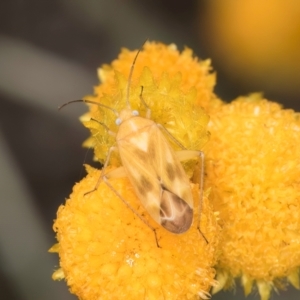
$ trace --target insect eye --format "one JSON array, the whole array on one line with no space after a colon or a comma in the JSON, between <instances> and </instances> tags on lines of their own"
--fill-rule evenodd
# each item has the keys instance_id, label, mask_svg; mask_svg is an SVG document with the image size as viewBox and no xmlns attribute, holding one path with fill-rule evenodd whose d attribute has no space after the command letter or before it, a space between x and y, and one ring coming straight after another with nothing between
<instances>
[{"instance_id":1,"label":"insect eye","mask_svg":"<svg viewBox=\"0 0 300 300\"><path fill-rule=\"evenodd\" d=\"M139 114L140 113L136 110L133 110L132 113L133 116L138 116Z\"/></svg>"},{"instance_id":2,"label":"insect eye","mask_svg":"<svg viewBox=\"0 0 300 300\"><path fill-rule=\"evenodd\" d=\"M123 121L119 118L117 118L115 122L118 127L122 122Z\"/></svg>"}]
</instances>

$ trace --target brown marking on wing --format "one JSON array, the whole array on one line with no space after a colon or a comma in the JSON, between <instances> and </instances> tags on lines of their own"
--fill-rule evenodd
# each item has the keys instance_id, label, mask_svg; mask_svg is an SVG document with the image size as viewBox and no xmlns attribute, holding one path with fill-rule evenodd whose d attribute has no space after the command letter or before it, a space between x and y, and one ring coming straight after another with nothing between
<instances>
[{"instance_id":1,"label":"brown marking on wing","mask_svg":"<svg viewBox=\"0 0 300 300\"><path fill-rule=\"evenodd\" d=\"M179 163L175 165L175 171L176 175L180 180L185 177L186 177L186 173L185 173L183 168L181 164Z\"/></svg>"},{"instance_id":2,"label":"brown marking on wing","mask_svg":"<svg viewBox=\"0 0 300 300\"><path fill-rule=\"evenodd\" d=\"M193 209L183 200L175 194L163 188L161 199L160 213L161 221L161 225L166 229L173 233L178 234L186 232L190 227L192 223L193 217Z\"/></svg>"},{"instance_id":3,"label":"brown marking on wing","mask_svg":"<svg viewBox=\"0 0 300 300\"><path fill-rule=\"evenodd\" d=\"M150 157L152 161L155 161L157 158L157 151L155 142L156 144L158 141L156 137L151 137L153 138L149 140L148 147L148 153L147 153L149 157Z\"/></svg>"},{"instance_id":4,"label":"brown marking on wing","mask_svg":"<svg viewBox=\"0 0 300 300\"><path fill-rule=\"evenodd\" d=\"M131 153L135 156L133 156L134 159L136 155L137 157L137 158L145 162L149 160L148 157L149 157L147 153L144 151L137 148L133 149L133 151L135 153Z\"/></svg>"},{"instance_id":5,"label":"brown marking on wing","mask_svg":"<svg viewBox=\"0 0 300 300\"><path fill-rule=\"evenodd\" d=\"M166 165L166 170L169 180L172 181L175 179L175 171L174 164L168 163Z\"/></svg>"},{"instance_id":6,"label":"brown marking on wing","mask_svg":"<svg viewBox=\"0 0 300 300\"><path fill-rule=\"evenodd\" d=\"M150 180L149 180L145 177L142 175L140 179L140 185L142 188L142 192L147 193L153 189L153 185Z\"/></svg>"}]
</instances>

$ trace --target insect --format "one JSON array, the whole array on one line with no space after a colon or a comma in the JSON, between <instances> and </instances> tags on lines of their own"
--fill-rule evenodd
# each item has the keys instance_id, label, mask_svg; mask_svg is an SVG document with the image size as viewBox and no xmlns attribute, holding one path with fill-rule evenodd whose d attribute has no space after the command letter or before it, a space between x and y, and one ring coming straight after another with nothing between
<instances>
[{"instance_id":1,"label":"insect","mask_svg":"<svg viewBox=\"0 0 300 300\"><path fill-rule=\"evenodd\" d=\"M151 110L143 99L143 87L141 87L140 100L146 109L146 117L140 116L138 110L132 110L130 103L130 88L134 67L141 49L140 47L132 63L127 83L126 98L126 107L119 112L112 108L100 103L88 100L76 100L63 104L59 109L71 103L78 102L84 102L97 105L110 110L116 115L116 124L120 127L116 133L110 131L108 126L96 120L98 123L105 127L108 132L115 136L116 144L110 148L102 170L101 176L93 190L88 192L89 193L97 189L102 179L122 201L145 223L154 231L157 247L159 245L155 229L138 214L126 201L110 183L108 179L118 173L118 177L123 172L129 179L137 196L147 211L153 219L167 230L175 234L181 234L185 232L190 228L193 221L194 202L190 182L180 161L198 158L201 160L201 170L199 186L200 194L198 229L207 243L207 241L200 229L200 216L203 193L204 161L204 155L201 151L187 150L162 126L151 120ZM108 165L113 151L118 151L122 162L122 167L105 174L104 171ZM171 140L182 148L182 151L175 152L169 142L165 135Z\"/></svg>"}]
</instances>

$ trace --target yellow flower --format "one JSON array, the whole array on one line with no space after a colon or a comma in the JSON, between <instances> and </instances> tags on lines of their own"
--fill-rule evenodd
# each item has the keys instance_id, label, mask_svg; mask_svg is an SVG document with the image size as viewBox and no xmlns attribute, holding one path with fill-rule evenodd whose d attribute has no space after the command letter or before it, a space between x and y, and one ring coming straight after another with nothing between
<instances>
[{"instance_id":1,"label":"yellow flower","mask_svg":"<svg viewBox=\"0 0 300 300\"><path fill-rule=\"evenodd\" d=\"M219 270L217 277L220 283L218 290L231 284L232 278L241 277L246 295L250 293L253 283L257 285L261 298L265 300L269 298L272 288L280 288L287 280L299 289L299 282L298 275L300 263L300 130L299 115L292 110L283 110L279 104L262 99L259 94L254 94L248 97L241 97L211 113L211 120L209 126L211 138L206 148L207 152L206 186L212 189L210 197L215 208L220 214L220 223L223 229L220 245L221 254L218 266Z\"/></svg>"},{"instance_id":2,"label":"yellow flower","mask_svg":"<svg viewBox=\"0 0 300 300\"><path fill-rule=\"evenodd\" d=\"M85 196L84 193L93 189L100 175L99 171L88 167L88 176L75 186L69 200L59 208L54 226L59 244L54 251L59 253L60 259L60 268L53 275L54 279L66 279L71 291L81 299L198 299L197 294L204 297L214 282L215 270L211 267L215 264L216 228L215 219L206 196L204 200L201 217L201 228L209 241L208 245L197 229L196 221L187 233L180 235L174 235L156 224L148 215L136 197L127 178L115 179L110 181L113 186L128 202L151 226L155 227L160 247L157 247L153 231L139 218L133 214L105 183L101 183L96 191ZM195 199L199 198L197 186L193 186L193 191ZM195 209L195 221L199 217Z\"/></svg>"},{"instance_id":3,"label":"yellow flower","mask_svg":"<svg viewBox=\"0 0 300 300\"><path fill-rule=\"evenodd\" d=\"M110 188L102 181L96 191L86 194L94 188L100 177L100 171L88 167L88 176L75 186L72 193L66 203L59 208L54 226L58 243L49 250L58 253L60 258L60 268L54 272L53 279L65 279L71 291L81 299L91 300L96 299L185 299L208 299L210 287L214 285L216 255L219 228L207 197L210 192L205 190L202 207L200 228L208 242L207 243L197 228L199 217L199 186L196 182L191 184L195 204L194 221L190 229L184 234L176 235L167 231L152 220L135 195L132 187L127 178L110 179L110 183L126 202L132 206L141 218L134 214ZM174 45L168 46L156 43L147 43L137 60L130 85L130 95L129 99L132 109L136 109L145 117L146 109L140 100L141 86L143 86L142 97L151 110L151 119L163 125L181 143L188 149L200 150L208 139L207 125L208 117L199 104L206 106L210 103L219 103L212 91L215 76L209 73L210 69L209 62L199 62L192 57L191 51L187 49L180 54ZM129 71L136 51L123 50L118 60L114 61L111 66L104 66L99 72L102 84L95 88L95 95L84 98L101 103L119 111L126 106L126 95ZM91 130L92 137L84 144L95 147L95 158L104 163L109 148L114 144L114 140L106 129L117 132L114 113L107 109L94 105L90 105L90 111L82 118L84 125ZM110 160L110 169L121 164L117 155ZM192 176L194 167L185 165L188 175ZM155 227L159 248L156 244L155 235L151 227ZM174 142L170 141L171 147L178 148Z\"/></svg>"},{"instance_id":4,"label":"yellow flower","mask_svg":"<svg viewBox=\"0 0 300 300\"><path fill-rule=\"evenodd\" d=\"M199 27L202 37L202 41L212 57L222 70L229 82L237 82L246 89L257 87L264 92L268 91L274 94L296 99L295 95L300 95L300 86L299 82L300 72L300 61L299 57L300 49L300 1L248 0L239 1L233 0L219 0L217 1L207 1L205 7L201 5L199 11Z\"/></svg>"}]
</instances>

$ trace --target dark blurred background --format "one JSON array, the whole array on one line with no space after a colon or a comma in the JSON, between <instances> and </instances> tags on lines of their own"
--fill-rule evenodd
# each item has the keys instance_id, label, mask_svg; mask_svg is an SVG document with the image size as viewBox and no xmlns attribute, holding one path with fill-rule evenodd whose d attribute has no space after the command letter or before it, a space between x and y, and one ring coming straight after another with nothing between
<instances>
[{"instance_id":1,"label":"dark blurred background","mask_svg":"<svg viewBox=\"0 0 300 300\"><path fill-rule=\"evenodd\" d=\"M204 59L212 57L212 64L218 75L216 92L223 100L230 101L239 95L259 91L263 92L268 99L275 100L289 108L300 109L300 29L300 2L294 1L281 3L268 0L235 1L231 0L197 1L162 0L158 1L125 0L55 0L49 1L27 0L0 1L0 169L1 175L0 196L0 299L22 300L49 299L77 299L68 292L65 282L52 282L51 275L58 264L58 256L46 252L56 242L52 227L58 206L63 203L70 193L73 185L84 176L83 163L92 163L92 154L81 147L82 142L88 137L88 133L78 121L78 117L86 110L84 105L73 105L58 113L57 107L64 102L80 98L93 92L93 86L99 83L95 72L99 66L116 58L121 48L138 49L146 38L176 44L181 50L185 46L192 48L196 55ZM234 293L218 293L212 299L244 299L242 290L238 285ZM272 299L299 299L299 293L290 287L286 292L272 295ZM258 293L254 293L246 299L259 299Z\"/></svg>"}]
</instances>

